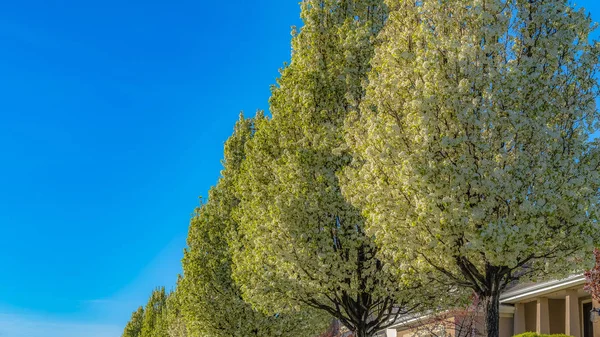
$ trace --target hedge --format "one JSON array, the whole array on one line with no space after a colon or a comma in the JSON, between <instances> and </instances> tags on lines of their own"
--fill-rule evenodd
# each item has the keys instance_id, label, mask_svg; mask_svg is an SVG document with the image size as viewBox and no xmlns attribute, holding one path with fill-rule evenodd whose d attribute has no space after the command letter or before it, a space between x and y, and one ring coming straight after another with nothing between
<instances>
[{"instance_id":1,"label":"hedge","mask_svg":"<svg viewBox=\"0 0 600 337\"><path fill-rule=\"evenodd\" d=\"M539 334L535 332L527 332L512 336L515 337L573 337L565 334Z\"/></svg>"}]
</instances>

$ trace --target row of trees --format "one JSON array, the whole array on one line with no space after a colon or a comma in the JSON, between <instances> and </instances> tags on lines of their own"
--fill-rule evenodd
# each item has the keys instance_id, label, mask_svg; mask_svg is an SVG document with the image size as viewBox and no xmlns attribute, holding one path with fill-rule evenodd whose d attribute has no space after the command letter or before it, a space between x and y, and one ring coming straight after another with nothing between
<instances>
[{"instance_id":1,"label":"row of trees","mask_svg":"<svg viewBox=\"0 0 600 337\"><path fill-rule=\"evenodd\" d=\"M465 304L474 296L483 304L486 335L498 337L499 295L504 288L518 280L565 275L591 264L590 250L600 242L598 218L600 152L598 141L590 137L599 127L597 110L599 46L588 41L593 26L589 17L563 0L306 0L301 2L302 28L293 32L291 62L284 67L272 92L269 117L260 111L253 119L241 116L226 144L221 177L191 221L183 265L184 274L173 295L153 295L146 309L135 311L124 336L276 336L285 335L314 336L325 330L332 316L359 337L371 336L393 323L399 316Z\"/></svg>"},{"instance_id":2,"label":"row of trees","mask_svg":"<svg viewBox=\"0 0 600 337\"><path fill-rule=\"evenodd\" d=\"M181 310L181 299L177 292L166 293L164 287L153 291L145 307L140 306L137 310L133 312L130 320L127 324L124 330L123 337L184 337L188 336L187 331Z\"/></svg>"}]
</instances>

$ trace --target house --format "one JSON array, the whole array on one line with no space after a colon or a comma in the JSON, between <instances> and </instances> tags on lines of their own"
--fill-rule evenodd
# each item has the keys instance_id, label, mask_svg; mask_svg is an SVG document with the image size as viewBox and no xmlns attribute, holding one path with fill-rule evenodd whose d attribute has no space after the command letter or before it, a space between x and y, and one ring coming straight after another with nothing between
<instances>
[{"instance_id":1,"label":"house","mask_svg":"<svg viewBox=\"0 0 600 337\"><path fill-rule=\"evenodd\" d=\"M582 273L563 279L537 283L520 284L505 291L500 297L500 337L510 337L517 334L530 331L547 334L554 334L561 333L576 337L600 337L600 320L590 319L590 313L593 308L599 308L600 304L592 300L590 295L583 290L585 279ZM462 337L473 336L477 330L482 331L481 315L455 311L448 314L425 315L418 317L405 317L399 320L392 326L385 331L381 331L381 336L392 337L424 337L428 336L443 337Z\"/></svg>"}]
</instances>

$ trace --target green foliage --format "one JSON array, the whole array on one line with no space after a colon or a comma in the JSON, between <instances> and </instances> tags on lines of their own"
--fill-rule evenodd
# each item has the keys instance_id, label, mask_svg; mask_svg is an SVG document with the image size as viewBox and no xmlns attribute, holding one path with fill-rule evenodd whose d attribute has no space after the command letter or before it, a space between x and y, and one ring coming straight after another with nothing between
<instances>
[{"instance_id":1,"label":"green foliage","mask_svg":"<svg viewBox=\"0 0 600 337\"><path fill-rule=\"evenodd\" d=\"M137 311L133 312L131 319L127 324L124 330L122 337L188 337L186 326L181 313L181 301L180 297L176 291L166 294L164 287L154 289L145 307L139 307Z\"/></svg>"},{"instance_id":2,"label":"green foliage","mask_svg":"<svg viewBox=\"0 0 600 337\"><path fill-rule=\"evenodd\" d=\"M267 122L264 116L260 113L253 119L247 119L240 115L233 134L225 144L224 167L217 185L210 190L208 201L199 208L191 222L188 237L188 246L183 261L184 276L180 283L177 293L182 297L182 308L190 333L201 336L219 337L244 336L265 336L295 335L310 336L320 331L323 325L320 315L316 315L312 310L294 310L283 313L265 314L255 309L243 300L240 289L231 279L232 263L231 252L229 246L231 239L236 236L238 224L232 216L232 212L239 202L234 192L233 188L238 177L240 166L245 157L245 145L252 137L257 128Z\"/></svg>"},{"instance_id":3,"label":"green foliage","mask_svg":"<svg viewBox=\"0 0 600 337\"><path fill-rule=\"evenodd\" d=\"M132 313L130 321L126 325L122 337L140 337L141 335L143 321L144 315L144 310L141 305L137 310Z\"/></svg>"},{"instance_id":4,"label":"green foliage","mask_svg":"<svg viewBox=\"0 0 600 337\"><path fill-rule=\"evenodd\" d=\"M183 314L182 309L183 302L179 291L176 289L175 291L171 292L167 298L166 305L166 317L167 335L165 336L172 337L187 337L188 333ZM178 283L180 283L180 279Z\"/></svg>"},{"instance_id":5,"label":"green foliage","mask_svg":"<svg viewBox=\"0 0 600 337\"><path fill-rule=\"evenodd\" d=\"M359 112L348 121L346 131L348 143L358 161L346 173L345 195L366 215L368 229L377 237L382 254L392 267L403 270L411 263L424 279L431 278L474 291L486 308L486 328L489 336L498 336L499 293L510 283L523 278L563 277L582 270L591 259L591 249L599 243L600 142L589 137L600 129L600 116L597 109L600 45L589 40L594 26L584 10L575 8L566 0L488 0L403 1L389 0L390 16L380 36L366 97Z\"/></svg>"},{"instance_id":6,"label":"green foliage","mask_svg":"<svg viewBox=\"0 0 600 337\"><path fill-rule=\"evenodd\" d=\"M163 337L167 335L166 314L166 303L167 297L164 286L153 291L145 308L144 311L142 326L140 337Z\"/></svg>"},{"instance_id":7,"label":"green foliage","mask_svg":"<svg viewBox=\"0 0 600 337\"><path fill-rule=\"evenodd\" d=\"M357 111L363 98L376 36L386 20L388 10L381 0L364 1L312 0L301 2L304 25L292 40L293 53L291 63L282 70L270 100L271 120L260 120L255 135L245 144L246 158L242 163L240 177L236 182L239 205L234 212L239 228L234 244L233 269L234 279L241 285L244 298L260 309L273 313L284 312L300 304L308 305L335 316L359 336L370 336L412 306L408 302L421 300L408 272L392 274L388 272L388 266L377 258L378 251L372 236L366 233L361 212L342 196L338 174L353 160L345 144L343 129L347 115Z\"/></svg>"},{"instance_id":8,"label":"green foliage","mask_svg":"<svg viewBox=\"0 0 600 337\"><path fill-rule=\"evenodd\" d=\"M519 334L512 336L515 337L573 337L568 335L562 334L539 334L535 332L527 332Z\"/></svg>"}]
</instances>

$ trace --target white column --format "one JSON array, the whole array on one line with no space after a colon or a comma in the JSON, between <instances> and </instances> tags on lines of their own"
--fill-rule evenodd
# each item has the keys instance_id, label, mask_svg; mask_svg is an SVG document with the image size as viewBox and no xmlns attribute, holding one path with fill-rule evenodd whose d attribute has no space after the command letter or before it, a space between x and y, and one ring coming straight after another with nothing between
<instances>
[{"instance_id":1,"label":"white column","mask_svg":"<svg viewBox=\"0 0 600 337\"><path fill-rule=\"evenodd\" d=\"M525 305L524 303L517 303L516 305L515 303L514 322L514 335L520 334L526 332L526 328ZM580 336L575 336L578 337Z\"/></svg>"},{"instance_id":2,"label":"white column","mask_svg":"<svg viewBox=\"0 0 600 337\"><path fill-rule=\"evenodd\" d=\"M397 337L397 330L395 329L386 329L386 337Z\"/></svg>"},{"instance_id":3,"label":"white column","mask_svg":"<svg viewBox=\"0 0 600 337\"><path fill-rule=\"evenodd\" d=\"M567 290L565 298L565 334L571 336L577 337L581 337L580 320L579 314L580 310L579 306L578 295L576 290Z\"/></svg>"},{"instance_id":4,"label":"white column","mask_svg":"<svg viewBox=\"0 0 600 337\"><path fill-rule=\"evenodd\" d=\"M549 313L548 298L541 297L537 299L536 330L537 334L550 334L549 321Z\"/></svg>"}]
</instances>

